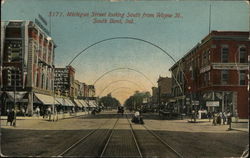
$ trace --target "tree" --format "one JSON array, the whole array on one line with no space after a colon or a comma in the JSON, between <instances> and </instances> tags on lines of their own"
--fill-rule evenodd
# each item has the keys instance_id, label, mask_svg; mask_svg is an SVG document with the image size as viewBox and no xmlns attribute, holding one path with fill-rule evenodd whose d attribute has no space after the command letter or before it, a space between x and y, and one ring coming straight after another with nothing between
<instances>
[{"instance_id":1,"label":"tree","mask_svg":"<svg viewBox=\"0 0 250 158\"><path fill-rule=\"evenodd\" d=\"M108 107L115 108L121 105L119 101L115 98L113 98L109 93L108 95L101 98L100 97L99 105L103 105L106 109Z\"/></svg>"},{"instance_id":2,"label":"tree","mask_svg":"<svg viewBox=\"0 0 250 158\"><path fill-rule=\"evenodd\" d=\"M141 108L143 101L144 98L149 98L151 96L149 92L142 92L136 91L133 96L130 96L125 102L125 107L126 105L127 109L132 110L140 110L142 107Z\"/></svg>"}]
</instances>

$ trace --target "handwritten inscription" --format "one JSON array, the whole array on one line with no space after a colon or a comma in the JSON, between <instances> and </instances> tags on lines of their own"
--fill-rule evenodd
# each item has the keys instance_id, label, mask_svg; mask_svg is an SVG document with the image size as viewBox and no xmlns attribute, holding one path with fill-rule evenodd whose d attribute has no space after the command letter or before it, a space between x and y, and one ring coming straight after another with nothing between
<instances>
[{"instance_id":1,"label":"handwritten inscription","mask_svg":"<svg viewBox=\"0 0 250 158\"><path fill-rule=\"evenodd\" d=\"M182 13L167 13L163 12L149 13L145 12L139 13L141 12L126 12L128 13L120 12L100 12L96 11L88 12L82 12L70 11L66 12L54 11L50 11L48 15L48 16L53 17L65 17L80 18L84 18L90 20L91 23L96 24L108 23L117 24L133 24L137 22L138 20L143 19L153 19L164 20L172 18L173 19L179 18L183 18L184 17L180 14Z\"/></svg>"}]
</instances>

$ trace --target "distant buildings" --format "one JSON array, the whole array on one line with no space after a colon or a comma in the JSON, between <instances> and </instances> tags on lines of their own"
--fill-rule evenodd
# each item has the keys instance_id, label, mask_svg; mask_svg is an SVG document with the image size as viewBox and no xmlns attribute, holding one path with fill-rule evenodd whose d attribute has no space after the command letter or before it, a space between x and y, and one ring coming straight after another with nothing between
<instances>
[{"instance_id":1,"label":"distant buildings","mask_svg":"<svg viewBox=\"0 0 250 158\"><path fill-rule=\"evenodd\" d=\"M152 104L158 104L159 102L159 94L158 96L159 92L159 91L157 87L152 87L152 100L151 98Z\"/></svg>"},{"instance_id":2,"label":"distant buildings","mask_svg":"<svg viewBox=\"0 0 250 158\"><path fill-rule=\"evenodd\" d=\"M171 96L171 87L172 79L168 77L162 77L160 76L157 82L158 84L158 95L160 104L165 104L170 96Z\"/></svg>"},{"instance_id":3,"label":"distant buildings","mask_svg":"<svg viewBox=\"0 0 250 158\"><path fill-rule=\"evenodd\" d=\"M176 102L182 111L189 112L193 108L199 108L207 109L211 111L229 111L234 114L235 117L237 115L241 118L248 118L248 109L249 103L248 99L249 95L248 86L249 62L248 62L250 46L249 45L249 32L229 31L213 31L208 35L198 44L193 48L176 63L170 68L173 80L172 93Z\"/></svg>"},{"instance_id":4,"label":"distant buildings","mask_svg":"<svg viewBox=\"0 0 250 158\"><path fill-rule=\"evenodd\" d=\"M75 93L74 91L75 73L75 69L71 66L67 66L64 68L55 68L55 82L54 89L55 87L55 92L59 95L70 97L73 97Z\"/></svg>"},{"instance_id":5,"label":"distant buildings","mask_svg":"<svg viewBox=\"0 0 250 158\"><path fill-rule=\"evenodd\" d=\"M75 79L75 69L71 66L67 66L64 68L55 68L55 93L58 95L67 97L72 98L83 98L81 99L91 98L95 97L95 87L92 85L88 85Z\"/></svg>"}]
</instances>

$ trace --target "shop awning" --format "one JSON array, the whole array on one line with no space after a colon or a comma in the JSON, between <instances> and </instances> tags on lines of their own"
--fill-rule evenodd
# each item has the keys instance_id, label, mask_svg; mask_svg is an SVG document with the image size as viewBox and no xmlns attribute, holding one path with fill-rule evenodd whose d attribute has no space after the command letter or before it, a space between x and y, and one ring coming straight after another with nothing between
<instances>
[{"instance_id":1,"label":"shop awning","mask_svg":"<svg viewBox=\"0 0 250 158\"><path fill-rule=\"evenodd\" d=\"M64 99L67 105L70 106L75 106L74 103L70 102L72 101L68 99Z\"/></svg>"},{"instance_id":2,"label":"shop awning","mask_svg":"<svg viewBox=\"0 0 250 158\"><path fill-rule=\"evenodd\" d=\"M24 96L27 92L23 92L17 91L17 93L16 91L14 95L14 92L6 92L8 96L11 101L14 101L14 97L16 102L21 102Z\"/></svg>"},{"instance_id":3,"label":"shop awning","mask_svg":"<svg viewBox=\"0 0 250 158\"><path fill-rule=\"evenodd\" d=\"M89 107L96 107L96 104L94 100L90 100L88 101Z\"/></svg>"},{"instance_id":4,"label":"shop awning","mask_svg":"<svg viewBox=\"0 0 250 158\"><path fill-rule=\"evenodd\" d=\"M74 99L74 101L77 105L79 107L83 107L83 106L79 101L78 99Z\"/></svg>"},{"instance_id":5,"label":"shop awning","mask_svg":"<svg viewBox=\"0 0 250 158\"><path fill-rule=\"evenodd\" d=\"M68 106L68 105L64 99L59 97L57 97L55 98L60 105L64 106Z\"/></svg>"},{"instance_id":6,"label":"shop awning","mask_svg":"<svg viewBox=\"0 0 250 158\"><path fill-rule=\"evenodd\" d=\"M79 101L82 105L84 107L88 107L87 103L83 100L79 100Z\"/></svg>"},{"instance_id":7,"label":"shop awning","mask_svg":"<svg viewBox=\"0 0 250 158\"><path fill-rule=\"evenodd\" d=\"M36 93L35 94L35 95L40 102L42 102L42 104L49 105L58 104L57 100L55 99L54 98L54 97L47 95Z\"/></svg>"}]
</instances>

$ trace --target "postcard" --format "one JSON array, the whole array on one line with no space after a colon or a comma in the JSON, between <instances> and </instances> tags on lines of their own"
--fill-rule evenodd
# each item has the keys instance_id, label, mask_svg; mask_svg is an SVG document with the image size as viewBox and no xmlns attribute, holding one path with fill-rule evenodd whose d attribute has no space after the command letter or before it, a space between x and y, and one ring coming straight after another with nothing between
<instances>
[{"instance_id":1,"label":"postcard","mask_svg":"<svg viewBox=\"0 0 250 158\"><path fill-rule=\"evenodd\" d=\"M0 70L1 140L0 153L4 157L127 157L167 158L180 157L248 157L249 151L249 64L250 60L249 9L250 5L248 0L223 0L219 1L207 0L54 0L1 0L1 47Z\"/></svg>"}]
</instances>

